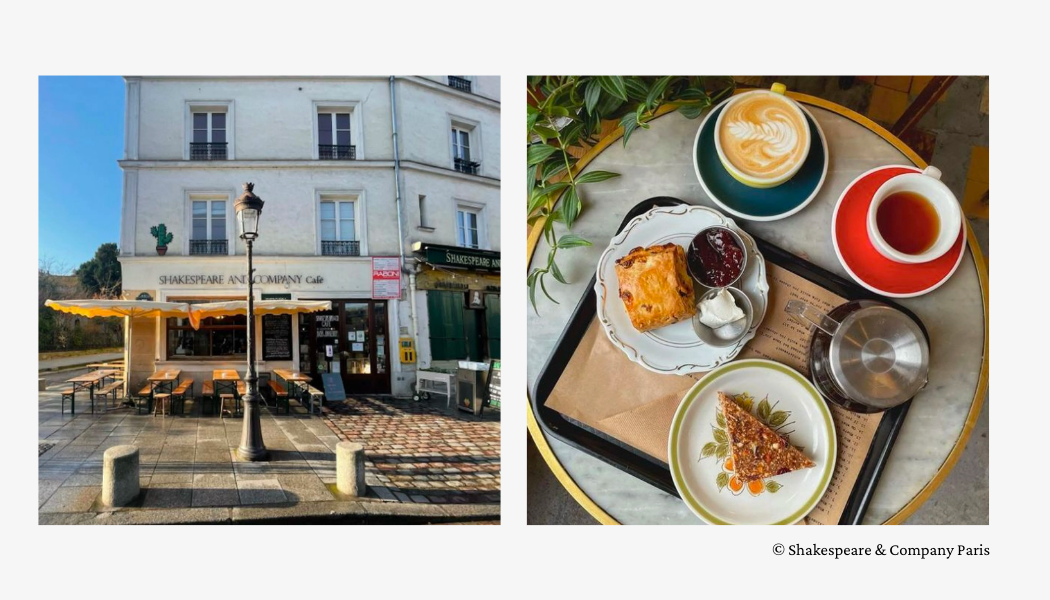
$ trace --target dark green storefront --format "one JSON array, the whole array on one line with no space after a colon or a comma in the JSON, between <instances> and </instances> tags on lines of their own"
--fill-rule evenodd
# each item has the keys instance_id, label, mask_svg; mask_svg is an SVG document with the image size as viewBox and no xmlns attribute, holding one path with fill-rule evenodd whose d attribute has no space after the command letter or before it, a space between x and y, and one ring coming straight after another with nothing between
<instances>
[{"instance_id":1,"label":"dark green storefront","mask_svg":"<svg viewBox=\"0 0 1050 600\"><path fill-rule=\"evenodd\" d=\"M461 360L484 361L500 358L500 314L499 253L438 245L417 244L413 249L425 263L417 278L417 288L426 291L431 359L435 361Z\"/></svg>"}]
</instances>

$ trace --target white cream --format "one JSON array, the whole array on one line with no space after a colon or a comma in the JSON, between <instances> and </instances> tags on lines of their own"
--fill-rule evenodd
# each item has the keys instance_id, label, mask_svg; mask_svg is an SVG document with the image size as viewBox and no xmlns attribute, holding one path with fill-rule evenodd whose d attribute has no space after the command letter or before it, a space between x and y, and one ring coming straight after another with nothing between
<instances>
[{"instance_id":1,"label":"white cream","mask_svg":"<svg viewBox=\"0 0 1050 600\"><path fill-rule=\"evenodd\" d=\"M712 329L716 329L745 317L743 310L737 306L733 297L724 287L714 297L700 301L700 322Z\"/></svg>"}]
</instances>

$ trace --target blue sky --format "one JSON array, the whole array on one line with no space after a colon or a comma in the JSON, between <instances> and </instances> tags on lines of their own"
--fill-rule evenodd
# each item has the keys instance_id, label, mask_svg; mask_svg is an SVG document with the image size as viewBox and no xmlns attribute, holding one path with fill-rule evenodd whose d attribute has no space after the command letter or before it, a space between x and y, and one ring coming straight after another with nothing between
<instances>
[{"instance_id":1,"label":"blue sky","mask_svg":"<svg viewBox=\"0 0 1050 600\"><path fill-rule=\"evenodd\" d=\"M92 257L100 244L119 241L122 176L117 161L122 157L123 143L124 81L119 77L41 77L39 82L39 253L41 258L48 257L71 270Z\"/></svg>"}]
</instances>

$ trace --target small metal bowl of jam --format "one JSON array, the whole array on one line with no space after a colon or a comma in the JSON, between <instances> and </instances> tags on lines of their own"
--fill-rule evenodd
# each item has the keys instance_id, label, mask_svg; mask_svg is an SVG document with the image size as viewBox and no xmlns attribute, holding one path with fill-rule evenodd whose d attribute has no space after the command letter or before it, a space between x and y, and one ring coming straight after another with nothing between
<instances>
[{"instance_id":1,"label":"small metal bowl of jam","mask_svg":"<svg viewBox=\"0 0 1050 600\"><path fill-rule=\"evenodd\" d=\"M746 247L741 237L727 226L711 226L700 231L693 239L687 251L687 267L692 277L702 285L711 288L721 288L733 285L740 279L746 269L747 259Z\"/></svg>"}]
</instances>

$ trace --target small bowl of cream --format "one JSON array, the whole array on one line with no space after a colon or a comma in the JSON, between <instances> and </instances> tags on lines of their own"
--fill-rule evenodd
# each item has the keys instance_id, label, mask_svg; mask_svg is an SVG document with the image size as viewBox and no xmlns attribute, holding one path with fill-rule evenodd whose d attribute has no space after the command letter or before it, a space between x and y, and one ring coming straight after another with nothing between
<instances>
[{"instance_id":1,"label":"small bowl of cream","mask_svg":"<svg viewBox=\"0 0 1050 600\"><path fill-rule=\"evenodd\" d=\"M723 287L710 290L701 297L697 305L697 312L692 319L692 325L699 338L706 344L717 347L729 346L739 341L751 328L753 317L753 308L750 299L743 291L733 287Z\"/></svg>"}]
</instances>

